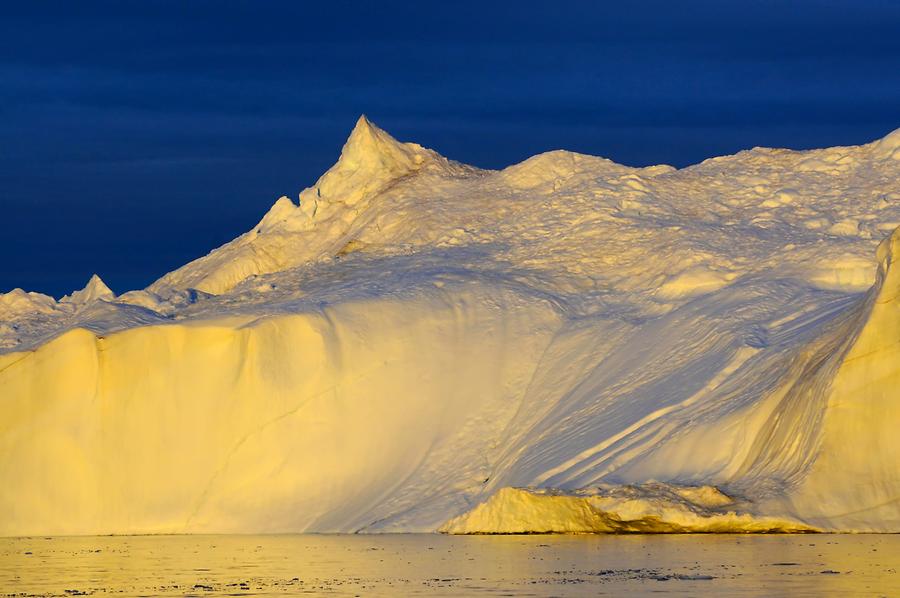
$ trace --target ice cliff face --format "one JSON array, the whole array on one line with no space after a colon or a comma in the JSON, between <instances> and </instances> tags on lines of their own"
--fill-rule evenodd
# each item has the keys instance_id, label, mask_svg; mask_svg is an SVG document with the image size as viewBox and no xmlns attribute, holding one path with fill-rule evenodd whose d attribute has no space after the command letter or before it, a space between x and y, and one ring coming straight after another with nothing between
<instances>
[{"instance_id":1,"label":"ice cliff face","mask_svg":"<svg viewBox=\"0 0 900 598\"><path fill-rule=\"evenodd\" d=\"M633 168L570 152L549 152L495 173L460 165L416 144L400 143L362 117L335 165L294 202L281 197L254 229L149 286L117 297L97 278L62 301L17 289L0 297L0 534L174 532L399 531L709 531L900 530L900 445L892 431L900 415L900 319L897 227L900 223L898 132L868 145L798 152L758 148L678 170L665 166Z\"/></svg>"},{"instance_id":2,"label":"ice cliff face","mask_svg":"<svg viewBox=\"0 0 900 598\"><path fill-rule=\"evenodd\" d=\"M885 531L900 530L900 444L896 436L896 424L900 419L900 266L900 228L879 245L877 281L862 303L845 340L838 345L838 359L825 391L819 398L822 402L815 460L811 459L808 471L788 496L792 508L797 513L830 526L852 529L873 527Z\"/></svg>"}]
</instances>

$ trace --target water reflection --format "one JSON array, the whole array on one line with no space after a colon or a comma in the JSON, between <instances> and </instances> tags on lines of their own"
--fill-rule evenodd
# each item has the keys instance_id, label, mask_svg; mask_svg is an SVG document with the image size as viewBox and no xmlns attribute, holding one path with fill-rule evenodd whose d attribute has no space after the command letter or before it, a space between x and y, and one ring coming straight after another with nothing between
<instances>
[{"instance_id":1,"label":"water reflection","mask_svg":"<svg viewBox=\"0 0 900 598\"><path fill-rule=\"evenodd\" d=\"M339 536L317 535L287 535L283 536L163 536L0 539L0 587L6 595L61 596L112 594L126 596L185 595L208 596L256 596L297 594L378 595L472 595L483 594L524 596L671 593L692 595L703 592L734 595L895 595L900 593L900 535L741 536L737 535L671 536L499 536L453 537L434 535Z\"/></svg>"}]
</instances>

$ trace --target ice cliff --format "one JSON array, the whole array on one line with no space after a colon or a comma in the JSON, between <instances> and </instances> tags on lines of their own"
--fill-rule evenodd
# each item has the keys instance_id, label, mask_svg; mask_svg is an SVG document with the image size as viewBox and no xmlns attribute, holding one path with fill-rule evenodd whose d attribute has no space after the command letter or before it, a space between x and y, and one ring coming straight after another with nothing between
<instances>
[{"instance_id":1,"label":"ice cliff","mask_svg":"<svg viewBox=\"0 0 900 598\"><path fill-rule=\"evenodd\" d=\"M893 430L900 418L900 232L900 130L868 145L803 151L757 148L678 170L667 166L631 168L600 158L555 150L497 172L468 167L413 143L400 143L362 116L347 141L337 163L295 201L282 197L252 230L142 289L115 295L99 278L62 300L14 289L0 298L0 534L211 532L392 531L502 532L765 531L900 531L900 442Z\"/></svg>"}]
</instances>

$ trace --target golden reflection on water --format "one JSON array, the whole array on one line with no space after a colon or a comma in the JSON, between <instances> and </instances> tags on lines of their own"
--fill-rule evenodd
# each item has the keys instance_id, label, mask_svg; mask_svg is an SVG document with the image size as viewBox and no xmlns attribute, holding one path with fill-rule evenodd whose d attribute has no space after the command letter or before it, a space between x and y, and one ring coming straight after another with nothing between
<instances>
[{"instance_id":1,"label":"golden reflection on water","mask_svg":"<svg viewBox=\"0 0 900 598\"><path fill-rule=\"evenodd\" d=\"M0 594L38 596L110 595L127 596L185 595L212 596L254 596L295 594L372 595L452 595L503 594L521 596L675 593L688 596L703 593L762 596L790 594L799 596L900 595L900 535L813 535L791 536L696 535L644 536L495 536L453 537L425 534L419 535L349 536L333 535L72 537L66 538L0 538Z\"/></svg>"}]
</instances>

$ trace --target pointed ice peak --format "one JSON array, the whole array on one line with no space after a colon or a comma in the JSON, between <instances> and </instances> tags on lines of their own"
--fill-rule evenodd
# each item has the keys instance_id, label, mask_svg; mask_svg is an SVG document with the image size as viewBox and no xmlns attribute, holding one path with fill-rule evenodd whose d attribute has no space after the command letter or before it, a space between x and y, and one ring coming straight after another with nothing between
<instances>
[{"instance_id":1,"label":"pointed ice peak","mask_svg":"<svg viewBox=\"0 0 900 598\"><path fill-rule=\"evenodd\" d=\"M348 144L352 142L363 142L367 139L374 138L380 134L389 136L386 132L375 125L369 120L365 114L361 114L353 128L347 142Z\"/></svg>"},{"instance_id":2,"label":"pointed ice peak","mask_svg":"<svg viewBox=\"0 0 900 598\"><path fill-rule=\"evenodd\" d=\"M449 166L449 162L434 152L414 143L399 142L363 115L357 121L343 148L338 162L318 180L315 186L305 190L300 194L301 207L314 201L320 203L339 202L349 205L354 205L364 198L374 196L392 181L416 171L429 164L440 163Z\"/></svg>"},{"instance_id":3,"label":"pointed ice peak","mask_svg":"<svg viewBox=\"0 0 900 598\"><path fill-rule=\"evenodd\" d=\"M59 301L62 303L68 303L79 306L88 304L98 300L111 300L115 298L115 294L102 280L97 274L93 274L84 288L64 297Z\"/></svg>"},{"instance_id":4,"label":"pointed ice peak","mask_svg":"<svg viewBox=\"0 0 900 598\"><path fill-rule=\"evenodd\" d=\"M386 132L371 122L365 115L361 114L343 147L339 163L344 161L348 166L376 168L380 168L392 171L409 170L421 164L431 152L416 144L399 142Z\"/></svg>"},{"instance_id":5,"label":"pointed ice peak","mask_svg":"<svg viewBox=\"0 0 900 598\"><path fill-rule=\"evenodd\" d=\"M312 185L301 192L298 205L286 197L279 198L255 227L234 241L163 277L148 287L149 291L166 296L173 290L191 287L219 294L227 292L252 275L277 272L333 254L345 243L351 227L366 226L375 213L363 214L369 206L390 209L392 198L410 197L410 188L419 187L424 178L428 178L429 187L438 186L443 178L456 180L469 176L480 176L483 171L447 159L417 144L400 142L374 124L364 115L357 120L337 162ZM310 231L317 233L306 238L292 236Z\"/></svg>"},{"instance_id":6,"label":"pointed ice peak","mask_svg":"<svg viewBox=\"0 0 900 598\"><path fill-rule=\"evenodd\" d=\"M96 296L103 295L114 295L114 294L101 278L96 273L91 276L83 291L89 291Z\"/></svg>"},{"instance_id":7,"label":"pointed ice peak","mask_svg":"<svg viewBox=\"0 0 900 598\"><path fill-rule=\"evenodd\" d=\"M387 142L396 146L401 145L399 141L395 140L391 135L370 121L366 115L362 114L357 120L346 142L346 146L365 146L380 142Z\"/></svg>"}]
</instances>

